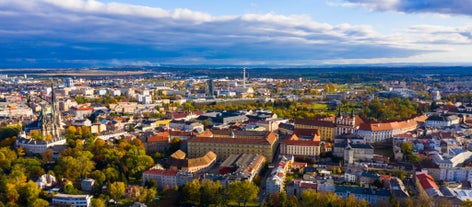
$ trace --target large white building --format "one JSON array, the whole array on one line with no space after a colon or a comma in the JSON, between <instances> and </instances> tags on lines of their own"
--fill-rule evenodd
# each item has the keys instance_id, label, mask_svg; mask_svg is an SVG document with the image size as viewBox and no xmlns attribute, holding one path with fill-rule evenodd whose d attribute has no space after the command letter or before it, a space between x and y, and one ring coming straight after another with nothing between
<instances>
[{"instance_id":1,"label":"large white building","mask_svg":"<svg viewBox=\"0 0 472 207\"><path fill-rule=\"evenodd\" d=\"M460 118L456 115L440 115L436 114L428 117L425 121L425 126L428 127L447 127L461 123L460 122Z\"/></svg>"},{"instance_id":2,"label":"large white building","mask_svg":"<svg viewBox=\"0 0 472 207\"><path fill-rule=\"evenodd\" d=\"M391 122L383 123L361 123L357 132L358 135L364 137L366 142L371 143L380 142L393 137L393 136L405 133L417 129L418 123L423 122L427 119L427 115L423 115L408 120Z\"/></svg>"},{"instance_id":3,"label":"large white building","mask_svg":"<svg viewBox=\"0 0 472 207\"><path fill-rule=\"evenodd\" d=\"M91 200L93 196L89 195L78 195L62 194L58 194L54 195L52 199L52 205L55 206L66 206L83 207L87 207L91 206Z\"/></svg>"},{"instance_id":4,"label":"large white building","mask_svg":"<svg viewBox=\"0 0 472 207\"><path fill-rule=\"evenodd\" d=\"M151 169L149 170L144 172L143 174L142 181L143 179L143 184L148 180L153 180L157 183L159 188L163 188L166 186L173 187L178 184L177 183L176 176L178 172L178 171L173 170L155 169Z\"/></svg>"},{"instance_id":5,"label":"large white building","mask_svg":"<svg viewBox=\"0 0 472 207\"><path fill-rule=\"evenodd\" d=\"M461 166L464 162L472 158L472 152L458 148L455 148L450 150L449 154L444 155L436 154L432 155L434 163L438 165L440 169L439 178L440 180L449 181L462 181L466 180L468 181L472 181L472 168L466 167Z\"/></svg>"}]
</instances>

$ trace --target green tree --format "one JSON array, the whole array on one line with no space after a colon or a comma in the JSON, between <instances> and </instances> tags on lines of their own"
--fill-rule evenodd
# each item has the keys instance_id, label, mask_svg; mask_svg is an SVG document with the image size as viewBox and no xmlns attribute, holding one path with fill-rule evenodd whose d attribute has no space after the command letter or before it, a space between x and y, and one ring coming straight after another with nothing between
<instances>
[{"instance_id":1,"label":"green tree","mask_svg":"<svg viewBox=\"0 0 472 207\"><path fill-rule=\"evenodd\" d=\"M203 180L201 184L200 192L201 191L200 205L205 207L210 205L211 204L216 204L221 200L220 193L222 189L222 184L218 181L215 182L210 180Z\"/></svg>"},{"instance_id":2,"label":"green tree","mask_svg":"<svg viewBox=\"0 0 472 207\"><path fill-rule=\"evenodd\" d=\"M257 196L259 189L255 184L249 181L237 181L230 183L228 187L229 189L229 194L230 198L231 198L239 203L243 202L242 203L246 206L247 202L255 200Z\"/></svg>"},{"instance_id":3,"label":"green tree","mask_svg":"<svg viewBox=\"0 0 472 207\"><path fill-rule=\"evenodd\" d=\"M413 151L413 147L411 143L407 142L401 144L401 149L402 153L404 153L406 155L410 155Z\"/></svg>"}]
</instances>

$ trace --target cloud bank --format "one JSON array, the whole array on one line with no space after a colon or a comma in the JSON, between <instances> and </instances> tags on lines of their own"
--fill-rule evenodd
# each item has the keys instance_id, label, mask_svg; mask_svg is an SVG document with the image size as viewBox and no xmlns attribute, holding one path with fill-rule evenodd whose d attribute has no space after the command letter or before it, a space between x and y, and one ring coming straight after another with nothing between
<instances>
[{"instance_id":1,"label":"cloud bank","mask_svg":"<svg viewBox=\"0 0 472 207\"><path fill-rule=\"evenodd\" d=\"M452 15L465 15L469 16L472 15L472 1L468 0L346 0L351 3L356 4L370 8L375 10L386 11L386 10L403 12L410 13L434 13Z\"/></svg>"},{"instance_id":2,"label":"cloud bank","mask_svg":"<svg viewBox=\"0 0 472 207\"><path fill-rule=\"evenodd\" d=\"M407 58L427 53L449 50L443 45L471 43L472 28L450 28L423 26L410 28L404 33L389 35L380 34L369 25L353 25L347 24L333 25L317 22L305 15L278 15L274 13L260 14L245 14L238 16L215 16L206 13L184 9L166 10L158 8L118 3L104 3L94 0L40 0L22 1L0 0L0 51L0 67L75 67L97 65L136 64L140 63L151 64L169 63L174 64L319 64L348 59L357 60L395 58Z\"/></svg>"}]
</instances>

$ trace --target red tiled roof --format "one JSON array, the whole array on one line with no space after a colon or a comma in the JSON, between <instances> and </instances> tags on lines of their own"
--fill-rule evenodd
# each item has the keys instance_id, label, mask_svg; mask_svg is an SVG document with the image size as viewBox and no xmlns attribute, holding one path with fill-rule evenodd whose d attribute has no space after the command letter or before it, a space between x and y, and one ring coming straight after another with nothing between
<instances>
[{"instance_id":1,"label":"red tiled roof","mask_svg":"<svg viewBox=\"0 0 472 207\"><path fill-rule=\"evenodd\" d=\"M178 171L173 170L169 170L155 169L150 169L152 170L145 171L144 174L158 175L171 176L176 176L177 172Z\"/></svg>"},{"instance_id":2,"label":"red tiled roof","mask_svg":"<svg viewBox=\"0 0 472 207\"><path fill-rule=\"evenodd\" d=\"M283 141L282 144L287 145L304 146L320 146L320 141L304 140L291 140L287 139Z\"/></svg>"},{"instance_id":3,"label":"red tiled roof","mask_svg":"<svg viewBox=\"0 0 472 207\"><path fill-rule=\"evenodd\" d=\"M165 131L166 132L162 132L155 135L149 136L147 140L149 142L168 142L169 140L169 132Z\"/></svg>"},{"instance_id":4,"label":"red tiled roof","mask_svg":"<svg viewBox=\"0 0 472 207\"><path fill-rule=\"evenodd\" d=\"M439 188L432 177L428 174L424 173L425 174L418 174L417 177L419 180L421 185L425 190L431 188L439 189Z\"/></svg>"}]
</instances>

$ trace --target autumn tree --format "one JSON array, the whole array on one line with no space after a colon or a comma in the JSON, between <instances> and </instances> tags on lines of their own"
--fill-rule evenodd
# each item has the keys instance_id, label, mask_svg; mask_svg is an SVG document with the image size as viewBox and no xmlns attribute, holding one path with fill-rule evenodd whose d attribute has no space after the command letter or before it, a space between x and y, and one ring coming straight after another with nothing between
<instances>
[{"instance_id":1,"label":"autumn tree","mask_svg":"<svg viewBox=\"0 0 472 207\"><path fill-rule=\"evenodd\" d=\"M200 190L201 186L198 180L194 180L190 182L188 182L182 187L181 192L182 200L183 202L188 204L199 205L201 196L201 194Z\"/></svg>"},{"instance_id":2,"label":"autumn tree","mask_svg":"<svg viewBox=\"0 0 472 207\"><path fill-rule=\"evenodd\" d=\"M121 198L124 194L125 193L126 187L125 183L121 182L114 182L110 184L109 185L108 187L109 191L109 195L115 200L117 200Z\"/></svg>"},{"instance_id":3,"label":"autumn tree","mask_svg":"<svg viewBox=\"0 0 472 207\"><path fill-rule=\"evenodd\" d=\"M247 202L255 200L257 196L259 189L255 184L249 181L237 181L230 183L228 187L229 195L231 199L240 203L242 202L246 207L247 203Z\"/></svg>"},{"instance_id":4,"label":"autumn tree","mask_svg":"<svg viewBox=\"0 0 472 207\"><path fill-rule=\"evenodd\" d=\"M221 182L217 181L216 182L209 180L203 180L201 184L200 192L201 196L200 201L200 205L205 207L214 204L221 202L220 191L221 193L222 187Z\"/></svg>"}]
</instances>

